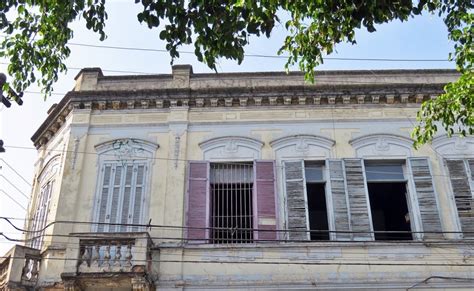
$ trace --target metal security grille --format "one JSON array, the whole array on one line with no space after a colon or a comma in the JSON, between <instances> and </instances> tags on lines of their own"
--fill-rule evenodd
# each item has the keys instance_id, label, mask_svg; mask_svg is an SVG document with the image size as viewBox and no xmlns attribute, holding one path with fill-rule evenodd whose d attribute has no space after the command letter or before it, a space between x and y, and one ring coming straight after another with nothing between
<instances>
[{"instance_id":1,"label":"metal security grille","mask_svg":"<svg viewBox=\"0 0 474 291\"><path fill-rule=\"evenodd\" d=\"M213 163L210 167L211 214L211 221L212 225L211 236L212 243L220 244L227 243L249 243L253 242L253 205L252 201L253 195L253 165L242 163Z\"/></svg>"}]
</instances>

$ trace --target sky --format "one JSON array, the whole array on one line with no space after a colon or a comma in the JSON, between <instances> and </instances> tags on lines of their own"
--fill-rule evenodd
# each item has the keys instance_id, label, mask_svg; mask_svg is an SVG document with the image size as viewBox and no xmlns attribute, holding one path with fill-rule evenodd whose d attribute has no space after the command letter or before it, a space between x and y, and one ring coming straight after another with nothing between
<instances>
[{"instance_id":1,"label":"sky","mask_svg":"<svg viewBox=\"0 0 474 291\"><path fill-rule=\"evenodd\" d=\"M77 44L160 49L165 49L165 44L159 38L159 29L152 30L138 22L136 16L142 6L129 1L107 1L106 7L109 17L106 24L107 39L103 42L99 42L99 36L87 30L83 21L73 22L74 38L71 42L71 55L65 64L70 68L66 74L61 75L54 87L54 94L46 99L38 93L41 89L32 85L25 94L23 107L13 103L9 109L0 104L0 137L4 142L6 153L0 153L0 216L19 218L13 221L17 226L22 227L30 193L37 153L30 138L47 116L47 111L53 103L58 103L67 91L73 90L75 76L82 67L101 67L105 75L124 75L115 71L127 71L145 73L171 73L170 57L167 53L85 47ZM447 60L449 52L453 51L453 44L449 42L445 25L438 16L428 14L402 23L398 21L378 26L375 34L361 30L356 33L357 45L345 44L338 45L335 52L329 57L350 58L428 59L442 59ZM408 62L348 61L327 60L316 70L373 69L409 69L454 68L454 63L443 61L432 62L412 61ZM246 57L240 66L234 61L222 60L218 63L218 72L284 71L285 59L280 58L268 58ZM245 53L275 56L285 37L285 31L282 25L275 29L270 38L253 38ZM194 73L209 73L214 72L199 62L193 54L183 54L174 64L192 64ZM0 219L0 231L11 238L22 238L22 234ZM0 256L14 245L0 236ZM0 72L6 73L6 65L0 64ZM193 47L183 47L181 51L193 51ZM2 64L9 60L0 60ZM8 198L7 194L15 200Z\"/></svg>"}]
</instances>

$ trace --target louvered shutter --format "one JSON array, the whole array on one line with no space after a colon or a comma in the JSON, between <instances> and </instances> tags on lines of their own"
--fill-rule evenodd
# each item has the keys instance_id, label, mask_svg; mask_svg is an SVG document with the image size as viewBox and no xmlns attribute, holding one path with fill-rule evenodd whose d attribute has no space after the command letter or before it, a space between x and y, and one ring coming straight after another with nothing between
<instances>
[{"instance_id":1,"label":"louvered shutter","mask_svg":"<svg viewBox=\"0 0 474 291\"><path fill-rule=\"evenodd\" d=\"M474 216L473 209L474 205L469 180L469 176L466 170L464 160L445 160L449 171L449 176L457 210L462 231L464 232L463 236L466 238L470 238L474 237ZM470 167L471 177L472 178L474 167L474 160L468 160L468 166Z\"/></svg>"},{"instance_id":2,"label":"louvered shutter","mask_svg":"<svg viewBox=\"0 0 474 291\"><path fill-rule=\"evenodd\" d=\"M255 184L256 193L257 209L257 216L256 218L258 231L255 238L259 240L273 240L277 239L276 226L276 208L275 185L275 180L274 161L256 161L255 164Z\"/></svg>"},{"instance_id":3,"label":"louvered shutter","mask_svg":"<svg viewBox=\"0 0 474 291\"><path fill-rule=\"evenodd\" d=\"M344 169L342 160L328 160L327 163L329 170L329 179L331 192L333 211L334 218L335 222L335 226L336 234L335 233L336 240L351 240L351 229L349 217L348 200L346 188L345 184L345 180Z\"/></svg>"},{"instance_id":4,"label":"louvered shutter","mask_svg":"<svg viewBox=\"0 0 474 291\"><path fill-rule=\"evenodd\" d=\"M208 220L209 222L208 195L208 185L209 181L208 176L209 163L205 162L194 161L189 163L188 191L187 196L186 223L187 229L186 236L189 240L190 243L194 243L205 242L209 236L209 231L205 228L209 226Z\"/></svg>"},{"instance_id":5,"label":"louvered shutter","mask_svg":"<svg viewBox=\"0 0 474 291\"><path fill-rule=\"evenodd\" d=\"M110 184L111 180L112 166L110 165L106 165L102 168L103 174L102 172L103 177L102 186L100 192L98 204L99 209L98 210L97 217L94 221L101 223L105 223L107 214L107 207L109 199ZM103 232L105 229L105 224L97 224L97 232Z\"/></svg>"},{"instance_id":6,"label":"louvered shutter","mask_svg":"<svg viewBox=\"0 0 474 291\"><path fill-rule=\"evenodd\" d=\"M132 184L134 169L133 164L129 164L124 166L125 170L125 176L123 188L123 196L121 200L121 210L119 214L120 218L120 223L126 225L122 225L118 228L123 232L126 232L128 228L127 224L129 223L129 218L130 202L132 194Z\"/></svg>"},{"instance_id":7,"label":"louvered shutter","mask_svg":"<svg viewBox=\"0 0 474 291\"><path fill-rule=\"evenodd\" d=\"M143 223L141 219L142 219L142 215L144 198L145 184L146 170L146 166L142 164L136 166L136 177L134 185L135 190L132 202L133 207L130 214L132 218L128 221L133 224L138 224ZM138 227L135 226L131 229L134 231L138 231Z\"/></svg>"},{"instance_id":8,"label":"louvered shutter","mask_svg":"<svg viewBox=\"0 0 474 291\"><path fill-rule=\"evenodd\" d=\"M289 231L288 236L288 240L309 240L309 233L305 232L308 230L307 204L305 194L304 166L303 161L286 161L284 164L285 186L286 191L287 211L287 227Z\"/></svg>"},{"instance_id":9,"label":"louvered shutter","mask_svg":"<svg viewBox=\"0 0 474 291\"><path fill-rule=\"evenodd\" d=\"M110 225L106 226L105 230L110 232L114 232L119 229L118 225L113 225L120 222L120 214L119 209L122 187L121 182L122 184L123 169L122 165L115 165L112 174L113 178L112 185L112 190L111 201L109 202L110 210L106 218L105 222L110 223Z\"/></svg>"},{"instance_id":10,"label":"louvered shutter","mask_svg":"<svg viewBox=\"0 0 474 291\"><path fill-rule=\"evenodd\" d=\"M433 181L428 159L426 158L409 158L408 160L412 175L418 202L418 206L420 211L421 221L424 234L423 235L423 239L438 239L443 238L441 223L437 203L436 193L433 185Z\"/></svg>"},{"instance_id":11,"label":"louvered shutter","mask_svg":"<svg viewBox=\"0 0 474 291\"><path fill-rule=\"evenodd\" d=\"M374 237L372 233L373 229L370 213L370 209L366 184L364 176L363 161L360 159L344 159L347 190L349 200L350 218L353 234L353 240L372 240Z\"/></svg>"}]
</instances>

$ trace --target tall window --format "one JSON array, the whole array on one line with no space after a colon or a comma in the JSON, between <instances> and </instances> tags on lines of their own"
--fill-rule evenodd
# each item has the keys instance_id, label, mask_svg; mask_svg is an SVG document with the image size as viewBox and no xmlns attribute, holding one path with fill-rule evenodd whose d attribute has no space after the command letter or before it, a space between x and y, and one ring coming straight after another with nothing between
<instances>
[{"instance_id":1,"label":"tall window","mask_svg":"<svg viewBox=\"0 0 474 291\"><path fill-rule=\"evenodd\" d=\"M122 163L106 163L102 166L101 173L101 186L100 194L97 201L98 207L97 218L96 222L105 223L97 225L97 232L119 232L134 231L138 230L138 226L128 226L125 224L138 224L142 222L141 215L144 202L144 190L147 165L143 162L126 162Z\"/></svg>"},{"instance_id":2,"label":"tall window","mask_svg":"<svg viewBox=\"0 0 474 291\"><path fill-rule=\"evenodd\" d=\"M380 163L370 163L366 162L365 168L373 226L376 240L412 240L410 221L410 216L407 201L406 181L404 177L402 164Z\"/></svg>"},{"instance_id":3,"label":"tall window","mask_svg":"<svg viewBox=\"0 0 474 291\"><path fill-rule=\"evenodd\" d=\"M45 227L47 223L52 191L54 183L54 180L51 180L44 185L41 189L40 194L37 199L36 209L34 214L32 227L31 230L35 232L32 235L31 247L39 249L42 247L44 238Z\"/></svg>"},{"instance_id":4,"label":"tall window","mask_svg":"<svg viewBox=\"0 0 474 291\"><path fill-rule=\"evenodd\" d=\"M284 167L285 185L286 195L287 211L288 239L297 241L304 240L330 240L329 232L328 205L326 198L326 183L324 175L324 166L323 162L305 162L300 160L298 161L284 161Z\"/></svg>"},{"instance_id":5,"label":"tall window","mask_svg":"<svg viewBox=\"0 0 474 291\"><path fill-rule=\"evenodd\" d=\"M31 240L30 246L33 248L42 249L46 230L45 228L48 223L51 202L54 189L56 176L59 171L60 161L60 156L56 155L49 160L41 171L38 177L38 183L36 184L40 186L39 192L34 199L32 218L29 228L30 232L29 237Z\"/></svg>"},{"instance_id":6,"label":"tall window","mask_svg":"<svg viewBox=\"0 0 474 291\"><path fill-rule=\"evenodd\" d=\"M211 217L212 230L211 237L213 243L249 243L253 241L253 183L254 179L253 170L253 164L237 163L211 163L210 167Z\"/></svg>"},{"instance_id":7,"label":"tall window","mask_svg":"<svg viewBox=\"0 0 474 291\"><path fill-rule=\"evenodd\" d=\"M325 181L323 177L323 165L317 163L305 162L305 169L306 191L308 213L310 234L310 240L329 240L329 232L327 204L326 200Z\"/></svg>"},{"instance_id":8,"label":"tall window","mask_svg":"<svg viewBox=\"0 0 474 291\"><path fill-rule=\"evenodd\" d=\"M120 139L103 143L96 146L98 153L100 165L97 186L94 211L94 222L99 222L92 226L93 231L102 232L117 232L138 231L142 229L136 224L144 224L145 208L146 204L149 169L153 161L154 153L159 145L147 141L135 139Z\"/></svg>"}]
</instances>

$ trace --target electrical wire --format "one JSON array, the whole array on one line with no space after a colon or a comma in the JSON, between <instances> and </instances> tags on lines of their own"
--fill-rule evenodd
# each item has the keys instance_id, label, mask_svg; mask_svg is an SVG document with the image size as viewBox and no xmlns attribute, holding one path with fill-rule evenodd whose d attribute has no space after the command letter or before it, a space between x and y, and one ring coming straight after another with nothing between
<instances>
[{"instance_id":1,"label":"electrical wire","mask_svg":"<svg viewBox=\"0 0 474 291\"><path fill-rule=\"evenodd\" d=\"M0 174L0 178L2 178L6 181L15 189L23 196L27 199L29 199L29 196L28 196L8 179L2 174Z\"/></svg>"},{"instance_id":2,"label":"electrical wire","mask_svg":"<svg viewBox=\"0 0 474 291\"><path fill-rule=\"evenodd\" d=\"M8 167L18 176L29 186L31 187L32 185L20 174L9 164L2 158L0 158L0 162L1 161Z\"/></svg>"},{"instance_id":3,"label":"electrical wire","mask_svg":"<svg viewBox=\"0 0 474 291\"><path fill-rule=\"evenodd\" d=\"M147 224L125 223L110 223L102 222L80 221L69 221L66 220L62 221L52 221L42 228L38 230L30 230L22 229L16 226L13 228L26 233L39 233L44 231L55 224L74 224L91 225L118 226L133 227L149 229L160 228L182 230L229 230L233 231L235 230L264 232L289 233L325 233L358 234L390 233L423 234L465 234L474 234L474 232L450 231L349 231L327 230L313 230L281 229L275 229L271 230L250 228L242 228L212 227L196 227L172 225L167 225L151 224L151 222ZM7 221L10 225L14 226L8 217L1 216L0 219ZM286 241L293 241L291 240L283 240ZM305 240L297 240L300 241L307 241ZM424 241L425 243L431 241ZM268 241L274 241L273 239ZM198 239L202 240L203 238Z\"/></svg>"},{"instance_id":4,"label":"electrical wire","mask_svg":"<svg viewBox=\"0 0 474 291\"><path fill-rule=\"evenodd\" d=\"M5 195L11 200L19 206L24 210L26 211L26 208L10 195L7 193L2 189L0 189L0 193L1 192Z\"/></svg>"}]
</instances>

